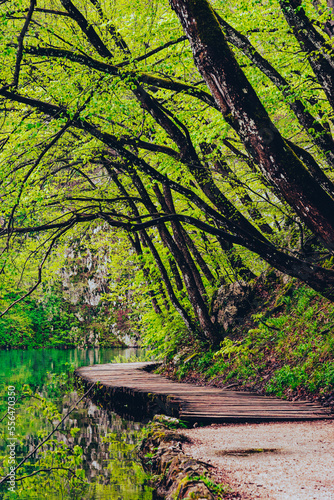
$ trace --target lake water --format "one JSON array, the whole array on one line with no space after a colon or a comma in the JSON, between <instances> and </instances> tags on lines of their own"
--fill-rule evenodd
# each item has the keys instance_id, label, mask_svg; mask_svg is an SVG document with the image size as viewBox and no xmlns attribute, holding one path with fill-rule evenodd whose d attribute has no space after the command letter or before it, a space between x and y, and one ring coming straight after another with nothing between
<instances>
[{"instance_id":1,"label":"lake water","mask_svg":"<svg viewBox=\"0 0 334 500\"><path fill-rule=\"evenodd\" d=\"M16 481L14 491L8 491L8 483L0 484L0 498L4 500L26 499L79 500L152 500L152 489L145 484L147 479L136 454L136 447L142 437L143 425L137 422L130 422L111 412L99 407L88 398L83 400L64 422L44 447L39 450L16 474L16 478L30 476L22 480ZM8 386L15 387L15 392L19 396L25 392L26 396L16 403L16 416L15 438L10 439L8 427L8 416L1 421L0 464L3 468L0 477L8 472L9 449L8 444L15 442L15 455L16 465L48 434L80 397L73 386L73 378L68 375L77 367L100 363L107 363L120 354L129 357L136 353L136 349L76 349L66 350L46 349L44 350L22 350L0 351L0 375L1 405L0 420L5 415L8 407ZM29 388L37 395L37 399L28 394Z\"/></svg>"}]
</instances>

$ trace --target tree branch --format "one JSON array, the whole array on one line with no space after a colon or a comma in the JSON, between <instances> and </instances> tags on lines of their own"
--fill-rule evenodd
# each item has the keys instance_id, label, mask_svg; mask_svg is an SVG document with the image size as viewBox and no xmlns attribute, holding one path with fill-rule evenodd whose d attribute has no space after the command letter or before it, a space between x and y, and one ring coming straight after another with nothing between
<instances>
[{"instance_id":1,"label":"tree branch","mask_svg":"<svg viewBox=\"0 0 334 500\"><path fill-rule=\"evenodd\" d=\"M161 183L169 185L171 189L183 195L208 215L236 234L240 234L249 241L262 239L264 241L265 237L250 224L244 217L240 218L235 218L229 214L229 216L223 215L209 205L195 193L187 188L176 182L169 179L166 175L162 174L156 170L143 159L124 148L121 140L106 132L102 132L96 125L81 119L73 120L72 126L85 131L105 144L110 147L109 155L122 158L122 165L117 165L130 173L136 165L141 171ZM0 94L12 100L27 104L52 117L69 116L65 108L61 108L52 104L27 97L20 94L10 92L4 89L0 89ZM217 194L219 200L222 200L222 194L219 190ZM229 201L228 207L234 207ZM270 249L272 244L267 243Z\"/></svg>"},{"instance_id":2,"label":"tree branch","mask_svg":"<svg viewBox=\"0 0 334 500\"><path fill-rule=\"evenodd\" d=\"M16 59L14 74L13 81L12 85L16 88L18 87L20 68L23 55L23 44L24 38L26 34L31 20L36 3L36 0L31 0L29 10L23 27L18 38L18 49Z\"/></svg>"},{"instance_id":3,"label":"tree branch","mask_svg":"<svg viewBox=\"0 0 334 500\"><path fill-rule=\"evenodd\" d=\"M89 24L85 17L82 14L74 5L70 0L60 0L63 6L68 12L70 16L79 26L82 31L86 36L92 45L102 57L112 58L112 54L103 42L91 24Z\"/></svg>"},{"instance_id":4,"label":"tree branch","mask_svg":"<svg viewBox=\"0 0 334 500\"><path fill-rule=\"evenodd\" d=\"M75 475L75 471L73 469L64 467L49 467L51 468L40 469L36 471L35 471L30 474L16 478L15 477L15 481L21 481L25 479L33 476L38 474L42 472L50 472L54 470L64 470L69 472L73 475Z\"/></svg>"},{"instance_id":5,"label":"tree branch","mask_svg":"<svg viewBox=\"0 0 334 500\"><path fill-rule=\"evenodd\" d=\"M265 75L269 78L276 87L281 91L287 102L290 108L293 112L301 125L311 139L325 154L330 164L334 165L334 143L330 133L310 112L306 110L305 106L302 101L294 96L294 91L289 83L255 48L246 37L230 25L215 12L217 18L226 36L227 41L241 50L246 57Z\"/></svg>"},{"instance_id":6,"label":"tree branch","mask_svg":"<svg viewBox=\"0 0 334 500\"><path fill-rule=\"evenodd\" d=\"M90 0L91 2L96 8L101 20L106 21L108 21L107 26L108 31L116 45L119 49L120 49L128 56L130 55L130 51L128 46L123 38L117 31L114 25L110 23L110 20L106 18L103 11L100 3L99 0Z\"/></svg>"},{"instance_id":7,"label":"tree branch","mask_svg":"<svg viewBox=\"0 0 334 500\"><path fill-rule=\"evenodd\" d=\"M18 303L20 302L33 293L33 292L39 285L42 281L42 273L43 267L47 259L50 254L52 249L59 237L71 227L71 225L68 226L68 227L59 233L53 238L51 243L38 269L38 279L36 283L29 289L30 290L18 299L10 304L1 314L0 312L0 318L4 316L8 311Z\"/></svg>"},{"instance_id":8,"label":"tree branch","mask_svg":"<svg viewBox=\"0 0 334 500\"><path fill-rule=\"evenodd\" d=\"M175 40L170 41L152 50L141 56L135 57L135 58L131 60L131 59L126 60L116 65L116 67L123 67L131 63L135 62L139 62L145 60L159 52L171 46L187 40L187 36L184 36L180 37Z\"/></svg>"},{"instance_id":9,"label":"tree branch","mask_svg":"<svg viewBox=\"0 0 334 500\"><path fill-rule=\"evenodd\" d=\"M132 78L143 84L150 85L178 92L182 92L193 97L197 98L212 107L218 109L218 107L210 94L195 87L195 86L187 84L167 78L163 78L143 72L129 71L121 71L119 67L114 65L99 61L89 56L81 54L77 54L68 50L64 49L37 47L29 46L24 49L25 53L36 55L61 58L64 58L85 66L107 74L118 76L123 79L126 78Z\"/></svg>"},{"instance_id":10,"label":"tree branch","mask_svg":"<svg viewBox=\"0 0 334 500\"><path fill-rule=\"evenodd\" d=\"M17 199L12 209L11 213L9 217L8 226L8 231L7 248L8 246L11 232L10 231L11 227L13 223L14 217L15 212L20 202L21 197L26 183L29 178L47 152L54 146L70 126L73 120L69 120L55 136L51 142L45 147L36 160L25 176L21 184Z\"/></svg>"}]
</instances>

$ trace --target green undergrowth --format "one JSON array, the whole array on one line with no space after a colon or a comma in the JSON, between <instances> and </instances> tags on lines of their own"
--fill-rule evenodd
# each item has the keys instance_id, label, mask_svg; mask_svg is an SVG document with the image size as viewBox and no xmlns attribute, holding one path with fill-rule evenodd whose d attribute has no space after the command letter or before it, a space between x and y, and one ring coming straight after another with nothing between
<instances>
[{"instance_id":1,"label":"green undergrowth","mask_svg":"<svg viewBox=\"0 0 334 500\"><path fill-rule=\"evenodd\" d=\"M262 289L256 290L261 305L251 311L241 326L237 327L224 338L218 350L195 352L186 351L181 357L174 374L180 379L199 376L217 385L240 385L280 397L313 395L317 396L330 393L334 388L334 338L333 334L334 320L334 304L325 299L307 286L299 286L292 281L285 285L277 285L268 293ZM263 302L260 300L263 293Z\"/></svg>"},{"instance_id":2,"label":"green undergrowth","mask_svg":"<svg viewBox=\"0 0 334 500\"><path fill-rule=\"evenodd\" d=\"M125 363L146 362L152 362L156 361L156 360L153 354L149 351L142 350L138 349L135 353L131 354L130 356L122 354L115 356L111 359L111 363Z\"/></svg>"},{"instance_id":3,"label":"green undergrowth","mask_svg":"<svg viewBox=\"0 0 334 500\"><path fill-rule=\"evenodd\" d=\"M189 477L189 482L192 481L202 482L206 485L210 492L214 495L217 500L223 499L225 495L232 492L232 490L228 485L224 484L215 483L213 480L204 475L200 475L202 476L194 476L190 478ZM191 500L191 497L189 497L190 499Z\"/></svg>"},{"instance_id":4,"label":"green undergrowth","mask_svg":"<svg viewBox=\"0 0 334 500\"><path fill-rule=\"evenodd\" d=\"M96 338L100 347L120 347L124 344L111 332L109 327L111 321L116 321L113 315L113 311L106 310L106 306L103 302L95 308L82 303L74 305L64 299L60 285L57 286L45 287L41 296L30 296L16 303L0 320L0 349L26 349L52 347L59 348L89 347L95 345ZM0 312L5 309L19 299L23 292L7 292L0 288ZM90 336L94 338L90 342Z\"/></svg>"}]
</instances>

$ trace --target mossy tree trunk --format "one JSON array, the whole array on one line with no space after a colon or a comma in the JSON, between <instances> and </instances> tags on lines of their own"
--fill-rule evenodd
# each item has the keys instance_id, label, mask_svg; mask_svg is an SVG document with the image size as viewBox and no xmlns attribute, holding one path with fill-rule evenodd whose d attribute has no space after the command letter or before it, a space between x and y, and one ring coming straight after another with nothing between
<instances>
[{"instance_id":1,"label":"mossy tree trunk","mask_svg":"<svg viewBox=\"0 0 334 500\"><path fill-rule=\"evenodd\" d=\"M177 14L191 45L196 66L202 75L222 113L233 127L265 176L279 191L287 202L305 223L323 242L327 248L334 250L334 201L329 195L313 178L302 161L297 156L272 122L256 93L240 67L228 45L215 14L207 0L170 0L171 5Z\"/></svg>"}]
</instances>

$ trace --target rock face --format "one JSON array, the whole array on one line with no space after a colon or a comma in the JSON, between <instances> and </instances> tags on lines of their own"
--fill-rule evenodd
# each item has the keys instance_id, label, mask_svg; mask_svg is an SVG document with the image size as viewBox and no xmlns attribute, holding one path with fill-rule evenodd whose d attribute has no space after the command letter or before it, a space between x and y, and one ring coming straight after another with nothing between
<instances>
[{"instance_id":1,"label":"rock face","mask_svg":"<svg viewBox=\"0 0 334 500\"><path fill-rule=\"evenodd\" d=\"M143 463L145 470L154 475L153 485L156 489L156 499L172 500L176 499L215 500L230 491L229 487L220 485L221 486L214 485L210 471L211 466L203 463L192 458L183 453L182 448L182 442L188 441L186 437L174 430L168 429L168 426L172 425L179 420L173 418L160 415L156 415L150 432L147 438L143 441L139 455ZM219 491L219 495L214 492L215 486Z\"/></svg>"},{"instance_id":2,"label":"rock face","mask_svg":"<svg viewBox=\"0 0 334 500\"><path fill-rule=\"evenodd\" d=\"M252 306L253 291L251 285L242 281L238 281L228 285L224 285L218 289L217 295L213 302L212 309L212 321L217 322L226 331L233 325L241 322Z\"/></svg>"},{"instance_id":3,"label":"rock face","mask_svg":"<svg viewBox=\"0 0 334 500\"><path fill-rule=\"evenodd\" d=\"M134 332L128 320L128 311L125 306L115 307L113 303L102 299L110 291L109 286L112 278L109 274L108 265L110 258L110 250L105 246L98 249L90 248L88 240L83 246L79 243L73 244L67 249L64 267L60 270L59 275L63 300L70 304L70 309L79 322L79 326L74 333L79 347L119 347L123 346L134 347L138 345L138 332Z\"/></svg>"},{"instance_id":4,"label":"rock face","mask_svg":"<svg viewBox=\"0 0 334 500\"><path fill-rule=\"evenodd\" d=\"M106 254L98 255L94 254L88 247L83 250L70 248L67 254L66 263L66 267L62 268L60 273L64 291L64 297L70 302L75 305L82 304L86 304L92 307L98 307L102 294L108 292L107 266L108 258Z\"/></svg>"}]
</instances>

